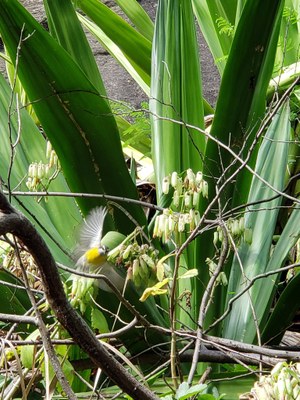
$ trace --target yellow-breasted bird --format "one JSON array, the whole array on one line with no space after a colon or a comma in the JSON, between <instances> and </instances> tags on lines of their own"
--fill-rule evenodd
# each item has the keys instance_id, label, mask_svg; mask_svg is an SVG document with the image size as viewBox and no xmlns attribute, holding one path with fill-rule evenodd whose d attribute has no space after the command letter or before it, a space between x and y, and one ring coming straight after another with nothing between
<instances>
[{"instance_id":1,"label":"yellow-breasted bird","mask_svg":"<svg viewBox=\"0 0 300 400\"><path fill-rule=\"evenodd\" d=\"M102 274L109 278L112 283L120 290L124 287L125 279L117 271L114 265L107 261L108 248L101 243L103 232L104 221L107 214L107 209L104 207L97 207L92 210L86 218L80 232L79 241L78 245L75 251L76 257L77 258L76 267L82 271L92 273ZM110 287L103 281L105 280L97 279L97 285L103 290L111 292Z\"/></svg>"}]
</instances>

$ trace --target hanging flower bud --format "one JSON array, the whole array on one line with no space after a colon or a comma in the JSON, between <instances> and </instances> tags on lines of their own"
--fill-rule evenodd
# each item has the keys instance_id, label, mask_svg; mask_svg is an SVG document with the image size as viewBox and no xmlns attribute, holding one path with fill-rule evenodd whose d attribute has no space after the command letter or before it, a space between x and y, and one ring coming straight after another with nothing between
<instances>
[{"instance_id":1,"label":"hanging flower bud","mask_svg":"<svg viewBox=\"0 0 300 400\"><path fill-rule=\"evenodd\" d=\"M175 188L177 191L179 195L179 197L182 193L183 187L183 182L181 177L178 177L177 182L177 184Z\"/></svg>"},{"instance_id":2,"label":"hanging flower bud","mask_svg":"<svg viewBox=\"0 0 300 400\"><path fill-rule=\"evenodd\" d=\"M39 180L43 179L44 175L45 175L44 170L44 165L40 162L37 167L37 176Z\"/></svg>"},{"instance_id":3,"label":"hanging flower bud","mask_svg":"<svg viewBox=\"0 0 300 400\"><path fill-rule=\"evenodd\" d=\"M180 196L178 191L176 190L175 189L173 196L173 203L176 208L178 208L180 203Z\"/></svg>"},{"instance_id":4,"label":"hanging flower bud","mask_svg":"<svg viewBox=\"0 0 300 400\"><path fill-rule=\"evenodd\" d=\"M194 191L193 194L193 207L198 207L200 197L200 193L198 191Z\"/></svg>"},{"instance_id":5,"label":"hanging flower bud","mask_svg":"<svg viewBox=\"0 0 300 400\"><path fill-rule=\"evenodd\" d=\"M244 226L245 222L244 217L241 217L239 220L239 227L240 233L244 233L243 232L245 228Z\"/></svg>"},{"instance_id":6,"label":"hanging flower bud","mask_svg":"<svg viewBox=\"0 0 300 400\"><path fill-rule=\"evenodd\" d=\"M28 177L26 184L27 188L30 190L32 190L32 178L30 177Z\"/></svg>"},{"instance_id":7,"label":"hanging flower bud","mask_svg":"<svg viewBox=\"0 0 300 400\"><path fill-rule=\"evenodd\" d=\"M153 238L159 237L159 216L156 216L155 219L154 227L153 232Z\"/></svg>"},{"instance_id":8,"label":"hanging flower bud","mask_svg":"<svg viewBox=\"0 0 300 400\"><path fill-rule=\"evenodd\" d=\"M127 269L127 279L129 280L133 280L133 270L131 266Z\"/></svg>"},{"instance_id":9,"label":"hanging flower bud","mask_svg":"<svg viewBox=\"0 0 300 400\"><path fill-rule=\"evenodd\" d=\"M190 209L189 213L190 219L190 227L191 231L195 229L195 211L194 209Z\"/></svg>"},{"instance_id":10,"label":"hanging flower bud","mask_svg":"<svg viewBox=\"0 0 300 400\"><path fill-rule=\"evenodd\" d=\"M247 244L251 245L252 241L252 233L253 235L252 229L248 228L245 228L244 231L244 239Z\"/></svg>"},{"instance_id":11,"label":"hanging flower bud","mask_svg":"<svg viewBox=\"0 0 300 400\"><path fill-rule=\"evenodd\" d=\"M186 175L186 176L188 183L188 188L192 190L196 189L195 188L195 175L193 171L191 170L193 169L188 169Z\"/></svg>"},{"instance_id":12,"label":"hanging flower bud","mask_svg":"<svg viewBox=\"0 0 300 400\"><path fill-rule=\"evenodd\" d=\"M122 257L124 260L128 259L130 257L132 248L133 247L131 244L127 246L124 251Z\"/></svg>"},{"instance_id":13,"label":"hanging flower bud","mask_svg":"<svg viewBox=\"0 0 300 400\"><path fill-rule=\"evenodd\" d=\"M195 210L194 220L195 222L195 224L197 227L200 222L200 218L201 220L200 214L198 210Z\"/></svg>"},{"instance_id":14,"label":"hanging flower bud","mask_svg":"<svg viewBox=\"0 0 300 400\"><path fill-rule=\"evenodd\" d=\"M169 193L170 181L170 176L168 176L163 178L162 187L162 191L164 194L168 194Z\"/></svg>"},{"instance_id":15,"label":"hanging flower bud","mask_svg":"<svg viewBox=\"0 0 300 400\"><path fill-rule=\"evenodd\" d=\"M239 225L239 221L235 219L234 221L233 219L232 228L232 234L236 236L239 236L241 232L240 231Z\"/></svg>"},{"instance_id":16,"label":"hanging flower bud","mask_svg":"<svg viewBox=\"0 0 300 400\"><path fill-rule=\"evenodd\" d=\"M202 188L202 194L204 198L208 198L208 183L205 181L203 181Z\"/></svg>"},{"instance_id":17,"label":"hanging flower bud","mask_svg":"<svg viewBox=\"0 0 300 400\"><path fill-rule=\"evenodd\" d=\"M50 141L47 140L46 149L46 155L47 159L49 159L52 151L52 146L50 142Z\"/></svg>"},{"instance_id":18,"label":"hanging flower bud","mask_svg":"<svg viewBox=\"0 0 300 400\"><path fill-rule=\"evenodd\" d=\"M184 197L184 201L185 207L189 209L192 208L193 202L191 191L187 191L186 193L185 191Z\"/></svg>"},{"instance_id":19,"label":"hanging flower bud","mask_svg":"<svg viewBox=\"0 0 300 400\"><path fill-rule=\"evenodd\" d=\"M216 230L214 233L213 242L216 247L219 241L219 234Z\"/></svg>"},{"instance_id":20,"label":"hanging flower bud","mask_svg":"<svg viewBox=\"0 0 300 400\"><path fill-rule=\"evenodd\" d=\"M133 278L134 280L139 273L139 270L140 264L138 259L134 259L132 265Z\"/></svg>"},{"instance_id":21,"label":"hanging flower bud","mask_svg":"<svg viewBox=\"0 0 300 400\"><path fill-rule=\"evenodd\" d=\"M171 176L171 185L175 190L177 187L178 179L178 175L176 171L174 171Z\"/></svg>"},{"instance_id":22,"label":"hanging flower bud","mask_svg":"<svg viewBox=\"0 0 300 400\"><path fill-rule=\"evenodd\" d=\"M203 173L200 171L199 170L196 174L195 178L195 182L198 189L203 180Z\"/></svg>"},{"instance_id":23,"label":"hanging flower bud","mask_svg":"<svg viewBox=\"0 0 300 400\"><path fill-rule=\"evenodd\" d=\"M169 215L168 222L169 228L169 230L172 234L175 230L176 223L175 220L174 215Z\"/></svg>"},{"instance_id":24,"label":"hanging flower bud","mask_svg":"<svg viewBox=\"0 0 300 400\"><path fill-rule=\"evenodd\" d=\"M185 228L185 219L183 214L180 214L178 224L178 232L184 232Z\"/></svg>"}]
</instances>

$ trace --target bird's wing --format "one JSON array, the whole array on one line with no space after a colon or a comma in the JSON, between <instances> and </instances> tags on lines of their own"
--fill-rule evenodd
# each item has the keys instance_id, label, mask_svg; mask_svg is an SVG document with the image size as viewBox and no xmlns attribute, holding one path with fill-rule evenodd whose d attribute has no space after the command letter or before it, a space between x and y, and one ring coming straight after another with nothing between
<instances>
[{"instance_id":1,"label":"bird's wing","mask_svg":"<svg viewBox=\"0 0 300 400\"><path fill-rule=\"evenodd\" d=\"M79 247L86 250L91 248L100 246L103 233L103 228L105 217L107 213L107 209L104 207L97 207L92 210L86 218L84 223L81 229L79 240Z\"/></svg>"}]
</instances>

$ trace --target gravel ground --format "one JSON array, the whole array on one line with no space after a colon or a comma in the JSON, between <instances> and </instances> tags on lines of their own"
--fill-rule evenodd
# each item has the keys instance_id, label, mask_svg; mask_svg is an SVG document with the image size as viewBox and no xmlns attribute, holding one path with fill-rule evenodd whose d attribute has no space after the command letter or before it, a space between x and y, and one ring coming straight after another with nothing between
<instances>
[{"instance_id":1,"label":"gravel ground","mask_svg":"<svg viewBox=\"0 0 300 400\"><path fill-rule=\"evenodd\" d=\"M103 49L95 39L89 36L90 43L102 76L109 98L125 101L130 103L135 107L139 107L141 102L147 100L145 95L128 73ZM210 53L200 32L198 35L201 60L201 64L203 80L203 90L205 98L214 105L217 97L219 86L219 76ZM43 0L23 0L22 3L39 22L45 19L43 4ZM140 0L140 3L145 9L153 20L155 19L157 0ZM120 11L113 0L104 0L102 1L120 13ZM4 64L0 58L0 72L4 72Z\"/></svg>"}]
</instances>

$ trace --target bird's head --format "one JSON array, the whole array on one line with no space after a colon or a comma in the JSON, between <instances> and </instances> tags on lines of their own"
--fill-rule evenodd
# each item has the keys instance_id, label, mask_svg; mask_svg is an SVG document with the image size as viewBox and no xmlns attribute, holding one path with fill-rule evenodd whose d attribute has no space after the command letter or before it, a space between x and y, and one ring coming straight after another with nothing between
<instances>
[{"instance_id":1,"label":"bird's head","mask_svg":"<svg viewBox=\"0 0 300 400\"><path fill-rule=\"evenodd\" d=\"M87 262L95 266L100 266L105 263L107 259L108 249L106 246L100 245L99 247L95 247L88 249L85 253L85 257Z\"/></svg>"}]
</instances>

